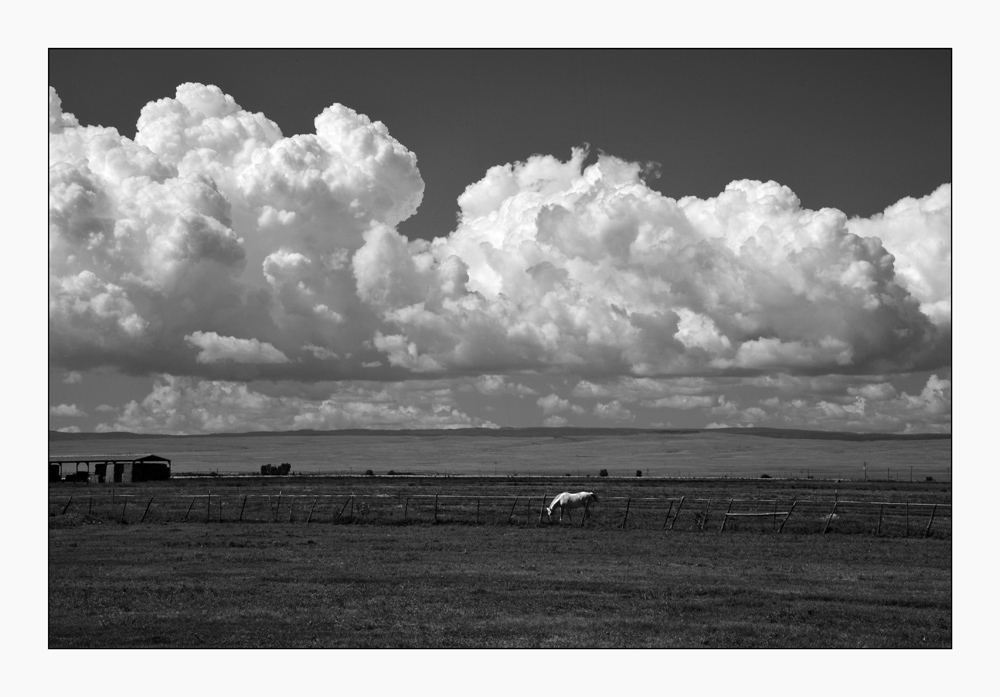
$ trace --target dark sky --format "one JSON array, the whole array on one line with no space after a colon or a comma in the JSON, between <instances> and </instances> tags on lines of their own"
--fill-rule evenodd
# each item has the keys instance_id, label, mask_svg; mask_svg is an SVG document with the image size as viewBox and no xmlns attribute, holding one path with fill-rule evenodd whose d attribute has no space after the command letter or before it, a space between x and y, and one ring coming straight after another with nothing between
<instances>
[{"instance_id":1,"label":"dark sky","mask_svg":"<svg viewBox=\"0 0 1000 697\"><path fill-rule=\"evenodd\" d=\"M630 160L659 162L661 176L650 185L669 197L718 195L733 178L773 179L793 189L807 208L836 207L850 215L871 216L905 196L923 196L951 179L951 119L952 55L950 50L334 50L50 50L49 83L82 124L112 126L131 139L141 107L151 100L173 96L177 84L190 81L217 85L248 111L261 112L280 126L284 135L314 132L313 118L336 101L387 125L391 134L416 155L426 187L420 211L399 227L410 238L444 236L455 228L456 197L491 166L521 160L539 152L568 160L571 147L590 143L592 162L599 150Z\"/></svg>"}]
</instances>

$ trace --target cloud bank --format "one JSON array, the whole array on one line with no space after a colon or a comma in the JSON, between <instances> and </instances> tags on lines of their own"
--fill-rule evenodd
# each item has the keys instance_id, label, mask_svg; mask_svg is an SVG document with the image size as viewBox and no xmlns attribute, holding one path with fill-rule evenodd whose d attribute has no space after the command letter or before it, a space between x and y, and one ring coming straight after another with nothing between
<instances>
[{"instance_id":1,"label":"cloud bank","mask_svg":"<svg viewBox=\"0 0 1000 697\"><path fill-rule=\"evenodd\" d=\"M575 148L566 162L546 154L491 168L459 197L457 226L431 241L406 239L396 228L419 208L424 188L415 155L391 136L385 125L336 103L315 118L315 133L286 137L266 115L249 113L218 87L189 83L141 109L134 141L109 128L81 125L50 87L49 364L70 372L109 368L131 375L165 374L155 394L174 393L195 404L227 386L253 381L385 381L482 376L464 387L484 396L534 395L548 423L559 424L584 410L557 394L503 379L514 374L573 375L576 395L627 379L722 380L763 376L873 376L948 369L951 361L951 186L946 184L921 198L905 198L869 219L850 218L834 208L805 209L791 189L773 181L737 180L713 198L669 198L648 187L644 166L604 154L586 167L587 150ZM630 424L636 409L725 410L716 397L688 391L680 381L676 392L646 395L633 402L610 392L586 411L601 420ZM302 424L360 424L351 407L305 410ZM149 425L154 409L143 402L129 406L120 424ZM902 399L869 385L858 387L857 400ZM413 416L430 425L436 416L430 412Z\"/></svg>"}]
</instances>

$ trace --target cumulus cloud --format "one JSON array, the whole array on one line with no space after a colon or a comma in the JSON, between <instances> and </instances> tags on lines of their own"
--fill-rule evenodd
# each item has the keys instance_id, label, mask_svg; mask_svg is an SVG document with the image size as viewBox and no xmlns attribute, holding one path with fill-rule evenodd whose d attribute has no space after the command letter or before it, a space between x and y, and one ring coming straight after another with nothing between
<instances>
[{"instance_id":1,"label":"cumulus cloud","mask_svg":"<svg viewBox=\"0 0 1000 697\"><path fill-rule=\"evenodd\" d=\"M604 154L587 167L587 149L574 149L566 161L547 154L492 167L458 197L456 228L431 241L406 239L397 226L418 211L424 188L415 156L383 124L337 103L316 116L313 133L287 136L263 114L249 112L217 86L187 83L141 109L134 141L109 128L80 124L49 88L49 347L51 364L74 374L104 365L132 375L170 374L157 390L195 404L243 384L242 409L231 423L221 412L203 422L173 423L151 395L104 427L147 424L152 429L226 430L266 421L245 409L259 389L245 380L294 381L301 391L316 381L447 379L479 375L460 387L484 397L531 397L554 424L567 412L626 423L644 410L674 411L722 423L851 423L864 418L892 430L948 423L951 385L945 378L914 396L894 386L892 377L915 371L946 373L951 361L951 186L899 201L870 219L849 219L835 208L807 209L786 185L748 179L733 181L715 197L667 198L646 185L644 166ZM375 393L365 388L350 409L336 401L326 410L304 403L300 423L475 423L453 404L441 410L407 402L386 413L357 406ZM577 384L567 396L517 382L512 375L575 375ZM730 389L757 390L750 400L723 394ZM209 378L204 396L185 377ZM281 414L289 403L262 395ZM583 408L568 399L598 401Z\"/></svg>"},{"instance_id":2,"label":"cumulus cloud","mask_svg":"<svg viewBox=\"0 0 1000 697\"><path fill-rule=\"evenodd\" d=\"M857 235L841 211L803 209L793 191L774 182L734 181L717 198L670 200L644 184L639 165L602 154L597 163L583 169L585 151L577 149L566 163L546 155L492 169L459 198L460 222L453 234L430 242L409 242L390 229L371 234L353 259L361 296L380 310L384 321L396 326L396 345L385 349L392 356L400 345L443 369L468 369L499 359L515 369L557 367L593 375L721 375L782 370L806 373L859 373L881 370L901 371L949 359L948 332L909 289L915 284L896 276L893 253L877 237ZM930 208L950 222L949 187L907 207ZM883 216L898 221L903 213Z\"/></svg>"},{"instance_id":3,"label":"cumulus cloud","mask_svg":"<svg viewBox=\"0 0 1000 697\"><path fill-rule=\"evenodd\" d=\"M67 384L76 384L81 382L83 378L81 373L76 371L69 371L63 379L63 382Z\"/></svg>"},{"instance_id":4,"label":"cumulus cloud","mask_svg":"<svg viewBox=\"0 0 1000 697\"><path fill-rule=\"evenodd\" d=\"M173 434L187 434L268 430L368 428L395 429L479 427L496 428L496 424L469 415L458 408L451 389L432 383L420 384L356 382L341 383L323 396L300 396L296 394L270 394L241 382L201 380L164 374L158 377L151 392L142 400L134 400L125 405L116 420L100 424L96 430Z\"/></svg>"},{"instance_id":5,"label":"cumulus cloud","mask_svg":"<svg viewBox=\"0 0 1000 697\"><path fill-rule=\"evenodd\" d=\"M223 361L232 361L238 363L283 363L288 362L288 358L271 344L261 342L256 339L240 339L233 337L220 336L214 332L203 332L197 331L184 338L191 345L200 349L196 360L201 363L211 363Z\"/></svg>"},{"instance_id":6,"label":"cumulus cloud","mask_svg":"<svg viewBox=\"0 0 1000 697\"><path fill-rule=\"evenodd\" d=\"M51 406L49 409L50 416L63 417L82 417L86 416L86 413L77 407L76 404L60 404L57 406Z\"/></svg>"}]
</instances>

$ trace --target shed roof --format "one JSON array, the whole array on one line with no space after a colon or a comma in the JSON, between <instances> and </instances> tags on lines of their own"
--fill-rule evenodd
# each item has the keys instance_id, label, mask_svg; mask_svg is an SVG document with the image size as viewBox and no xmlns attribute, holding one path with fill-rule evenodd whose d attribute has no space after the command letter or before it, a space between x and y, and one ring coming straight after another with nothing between
<instances>
[{"instance_id":1,"label":"shed roof","mask_svg":"<svg viewBox=\"0 0 1000 697\"><path fill-rule=\"evenodd\" d=\"M139 458L134 459L133 462L165 462L170 464L171 460L166 458L161 457L153 454Z\"/></svg>"}]
</instances>

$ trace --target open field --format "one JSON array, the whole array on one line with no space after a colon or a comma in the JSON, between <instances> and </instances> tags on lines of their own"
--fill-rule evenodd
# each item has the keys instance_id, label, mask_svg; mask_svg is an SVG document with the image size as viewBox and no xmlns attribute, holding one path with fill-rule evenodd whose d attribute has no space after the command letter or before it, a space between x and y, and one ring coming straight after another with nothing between
<instances>
[{"instance_id":1,"label":"open field","mask_svg":"<svg viewBox=\"0 0 1000 697\"><path fill-rule=\"evenodd\" d=\"M450 526L310 526L279 524L80 526L49 529L49 646L54 647L951 647L951 541L838 536L705 535L565 527L525 528Z\"/></svg>"},{"instance_id":2,"label":"open field","mask_svg":"<svg viewBox=\"0 0 1000 697\"><path fill-rule=\"evenodd\" d=\"M873 520L848 513L824 536L821 516L838 496L861 502L950 503L950 485L939 483L843 483L804 481L589 479L422 477L201 477L137 485L49 485L49 647L214 646L433 647L806 647L949 647L951 643L951 513L938 519L931 537L922 537L924 515L906 539L898 515L875 537ZM663 528L666 500L815 501L815 511L802 503L781 534L773 533L771 518L718 533L723 508L714 508L707 526L699 528L700 505L680 515L673 530ZM538 519L542 491L582 488L587 483L604 497L584 526ZM236 521L244 496L260 505L242 522ZM324 512L305 523L311 504L328 496ZM511 501L531 497L535 502L510 517ZM634 498L627 528L619 527L629 498ZM439 523L433 524L433 495L439 495ZM657 502L645 511L634 500ZM398 507L409 499L406 521ZM138 523L152 497L145 523ZM481 524L474 524L477 499Z\"/></svg>"},{"instance_id":3,"label":"open field","mask_svg":"<svg viewBox=\"0 0 1000 697\"><path fill-rule=\"evenodd\" d=\"M173 472L259 473L261 464L291 462L293 473L359 474L371 468L377 475L392 471L411 474L524 476L531 475L594 477L604 468L613 476L634 476L639 469L648 477L758 477L763 473L777 478L864 479L866 461L868 480L923 481L929 476L940 482L951 480L952 439L916 440L846 440L831 438L773 438L727 431L659 432L593 435L582 432L552 430L554 435L504 435L503 430L490 435L396 435L316 434L183 436L169 437L110 436L62 437L49 440L49 457L133 457L156 454L173 460Z\"/></svg>"}]
</instances>

